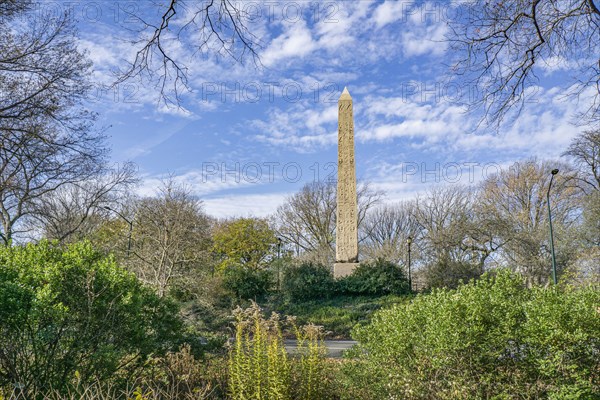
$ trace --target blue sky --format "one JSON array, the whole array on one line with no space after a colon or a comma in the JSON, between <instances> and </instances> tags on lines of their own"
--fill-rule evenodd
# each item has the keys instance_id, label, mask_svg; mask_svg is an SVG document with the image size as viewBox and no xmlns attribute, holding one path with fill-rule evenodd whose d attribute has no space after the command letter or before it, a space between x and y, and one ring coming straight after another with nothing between
<instances>
[{"instance_id":1,"label":"blue sky","mask_svg":"<svg viewBox=\"0 0 600 400\"><path fill-rule=\"evenodd\" d=\"M448 32L446 18L454 10L446 2L416 3L405 1L237 2L254 14L251 28L261 40L261 66L238 64L225 57L195 56L188 51L198 37L189 34L183 42L169 41L179 60L188 67L191 91L183 94L181 108L167 107L159 101L156 88L148 81L130 81L110 91L102 88L113 79L111 71L134 58L133 48L127 39L135 38L139 24L123 11L138 11L147 18L156 18L153 1L96 2L86 1L70 3L79 22L81 48L87 50L94 63L94 79L97 83L89 107L100 114L99 125L108 127L114 162L135 161L143 179L139 193L152 194L159 180L172 173L204 201L207 211L214 216L267 216L292 193L311 180L335 176L337 125L337 98L346 85L354 99L357 177L386 192L386 202L408 199L436 184L475 184L485 176L528 157L557 158L581 128L573 125L573 115L586 107L585 92L579 103L564 97L568 82L568 61L554 60L537 68L541 85L532 89L531 100L516 123L496 131L477 127L478 115L464 113L471 88L451 83L449 68L454 56L443 39ZM66 7L61 3L49 3L48 7Z\"/></svg>"}]
</instances>

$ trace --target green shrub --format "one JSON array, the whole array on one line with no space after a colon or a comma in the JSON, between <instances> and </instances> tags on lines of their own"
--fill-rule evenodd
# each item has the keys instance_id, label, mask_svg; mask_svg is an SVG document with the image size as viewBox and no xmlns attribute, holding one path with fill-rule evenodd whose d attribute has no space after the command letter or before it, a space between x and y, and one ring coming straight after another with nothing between
<instances>
[{"instance_id":1,"label":"green shrub","mask_svg":"<svg viewBox=\"0 0 600 400\"><path fill-rule=\"evenodd\" d=\"M470 262L453 260L448 256L443 256L435 262L426 266L423 271L423 275L425 280L425 285L428 289L439 288L447 288L454 289L463 283L467 283L471 280L480 278L482 274L481 267Z\"/></svg>"},{"instance_id":2,"label":"green shrub","mask_svg":"<svg viewBox=\"0 0 600 400\"><path fill-rule=\"evenodd\" d=\"M368 263L362 263L354 270L352 274L338 280L338 287L340 292L355 295L376 295L401 294L410 293L408 281L404 273L400 267L393 263L382 259L378 259Z\"/></svg>"},{"instance_id":3,"label":"green shrub","mask_svg":"<svg viewBox=\"0 0 600 400\"><path fill-rule=\"evenodd\" d=\"M252 299L256 299L264 297L272 288L274 279L272 271L264 269L255 269L242 266L228 266L223 273L223 284L226 290L233 294L236 298L245 300Z\"/></svg>"},{"instance_id":4,"label":"green shrub","mask_svg":"<svg viewBox=\"0 0 600 400\"><path fill-rule=\"evenodd\" d=\"M334 293L335 288L335 284L332 273L328 267L319 264L309 263L304 263L298 266L292 266L286 269L282 281L282 291L288 300L297 301L304 301L314 299L327 298Z\"/></svg>"},{"instance_id":5,"label":"green shrub","mask_svg":"<svg viewBox=\"0 0 600 400\"><path fill-rule=\"evenodd\" d=\"M117 266L112 258L103 256L92 249L90 243L76 243L64 250L44 241L40 244L21 247L0 247L0 386L22 387L25 398L31 398L30 393L66 389L75 376L81 384L105 379L117 372L133 371L151 354L160 354L173 346L178 338L177 333L182 325L178 315L178 309L172 302L158 297L152 290L145 287L130 273Z\"/></svg>"},{"instance_id":6,"label":"green shrub","mask_svg":"<svg viewBox=\"0 0 600 400\"><path fill-rule=\"evenodd\" d=\"M591 399L600 397L600 372L598 365L600 350L600 319L598 308L600 301L600 291L591 287L578 290L571 288L526 288L521 277L502 270L494 277L485 274L481 280L464 285L455 290L434 290L430 295L419 295L410 304L396 306L376 313L370 325L356 328L354 336L361 343L355 354L358 361L351 363L346 370L353 392L368 391L368 398L399 398L410 399L433 398L477 399L490 398L542 398L565 399L570 398ZM565 397L567 393L579 393L578 397Z\"/></svg>"}]
</instances>

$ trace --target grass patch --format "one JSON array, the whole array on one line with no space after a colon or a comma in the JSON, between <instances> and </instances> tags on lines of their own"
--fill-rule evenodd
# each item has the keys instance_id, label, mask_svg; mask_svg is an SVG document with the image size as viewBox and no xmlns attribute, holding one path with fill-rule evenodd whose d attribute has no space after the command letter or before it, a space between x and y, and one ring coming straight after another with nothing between
<instances>
[{"instance_id":1,"label":"grass patch","mask_svg":"<svg viewBox=\"0 0 600 400\"><path fill-rule=\"evenodd\" d=\"M276 312L284 316L295 316L299 325L313 324L323 326L326 332L330 332L326 337L332 339L350 339L350 333L354 326L368 323L373 313L378 310L392 305L405 303L411 300L415 295L358 296L337 296L329 299L313 300L298 302L292 302L286 301L281 297L274 295L267 299L259 302L260 307L264 309L267 313ZM225 336L232 334L232 324L231 311L233 307L221 305L208 305L197 302L190 302L185 304L183 308L184 314L189 323L195 326L197 331L204 332L208 331ZM239 305L246 308L251 303L242 300Z\"/></svg>"},{"instance_id":2,"label":"grass patch","mask_svg":"<svg viewBox=\"0 0 600 400\"><path fill-rule=\"evenodd\" d=\"M366 296L340 296L325 300L316 300L303 302L287 303L277 299L270 304L263 304L264 308L286 315L296 316L299 325L311 323L323 326L326 332L331 332L328 337L334 339L350 339L350 333L354 326L368 323L374 311L396 304L401 304L409 301L414 297L411 295L389 295L380 297Z\"/></svg>"}]
</instances>

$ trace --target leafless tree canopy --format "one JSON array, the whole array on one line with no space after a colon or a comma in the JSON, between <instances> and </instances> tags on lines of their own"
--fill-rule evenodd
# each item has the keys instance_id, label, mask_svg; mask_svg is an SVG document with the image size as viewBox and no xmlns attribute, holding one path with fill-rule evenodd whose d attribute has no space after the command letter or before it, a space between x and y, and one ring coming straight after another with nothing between
<instances>
[{"instance_id":1,"label":"leafless tree canopy","mask_svg":"<svg viewBox=\"0 0 600 400\"><path fill-rule=\"evenodd\" d=\"M134 42L137 51L133 60L127 69L120 74L118 83L133 77L148 78L156 84L165 103L178 102L181 89L188 89L188 68L177 49L181 47L188 53L198 57L212 55L230 57L237 62L244 63L249 60L256 66L260 65L257 51L261 46L261 42L251 28L252 16L246 14L240 6L240 2L229 0L206 0L198 1L171 0L166 2L155 3L160 15L146 17L138 13L130 15L142 24L138 32L140 38ZM179 46L173 46L176 40Z\"/></svg>"},{"instance_id":2,"label":"leafless tree canopy","mask_svg":"<svg viewBox=\"0 0 600 400\"><path fill-rule=\"evenodd\" d=\"M66 184L82 182L99 173L105 168L106 152L103 136L92 131L94 116L87 112L81 105L89 87L90 61L77 49L72 20L66 15L53 18L36 18L29 15L30 2L3 1L1 10L4 14L0 21L0 242L9 243L14 236L23 230L20 220L33 214L35 203L42 197Z\"/></svg>"},{"instance_id":3,"label":"leafless tree canopy","mask_svg":"<svg viewBox=\"0 0 600 400\"><path fill-rule=\"evenodd\" d=\"M548 229L547 193L552 169L559 167L561 173L555 177L550 198L559 268L564 271L577 257L578 237L576 230L581 231L583 241L591 245L598 242L598 198L595 191L582 203L583 192L577 182L578 171L566 163L555 161L538 161L534 159L517 163L509 169L490 176L477 186L450 185L433 188L413 201L371 209L362 225L361 234L363 239L361 253L371 257L382 257L400 264L406 263L406 237L412 236L412 266L424 280L423 285L456 285L461 279L467 280L495 267L508 267L523 273L532 282L540 283L547 282L550 272L550 251ZM587 256L591 253L585 245L580 247L580 256Z\"/></svg>"},{"instance_id":4,"label":"leafless tree canopy","mask_svg":"<svg viewBox=\"0 0 600 400\"><path fill-rule=\"evenodd\" d=\"M201 202L194 197L186 187L177 184L171 179L164 182L160 189L158 196L140 199L135 206L135 215L133 219L133 239L134 243L130 259L125 261L126 265L133 269L141 280L155 287L160 296L164 296L175 280L182 278L186 271L196 267L198 263L208 256L208 251L210 240L210 220L203 211Z\"/></svg>"},{"instance_id":5,"label":"leafless tree canopy","mask_svg":"<svg viewBox=\"0 0 600 400\"><path fill-rule=\"evenodd\" d=\"M456 72L476 86L482 94L473 104L474 108L483 108L489 123L500 124L511 110L520 112L528 96L528 89L539 81L536 68L545 64L552 65L559 63L568 64L567 70L575 87L571 94L578 95L589 86L595 89L595 100L584 117L598 122L600 115L600 14L597 0L518 0L490 1L478 0L474 2L466 2L457 9L456 17L451 21L452 33L450 39L457 54L465 55L455 64Z\"/></svg>"},{"instance_id":6,"label":"leafless tree canopy","mask_svg":"<svg viewBox=\"0 0 600 400\"><path fill-rule=\"evenodd\" d=\"M582 215L583 219L581 229L581 236L584 243L588 249L583 249L583 253L592 253L600 255L600 191L595 191L585 196L583 203L583 210ZM596 266L600 269L600 263Z\"/></svg>"},{"instance_id":7,"label":"leafless tree canopy","mask_svg":"<svg viewBox=\"0 0 600 400\"><path fill-rule=\"evenodd\" d=\"M30 134L37 128L54 131L56 135L69 131L85 132L93 121L93 116L80 106L90 87L89 77L92 63L76 47L74 23L68 14L55 17L31 14L27 2L11 8L9 1L9 13L0 19L0 129ZM86 137L82 137L80 142L85 142Z\"/></svg>"},{"instance_id":8,"label":"leafless tree canopy","mask_svg":"<svg viewBox=\"0 0 600 400\"><path fill-rule=\"evenodd\" d=\"M575 162L580 168L581 173L580 178L585 185L585 189L592 189L600 192L600 129L587 131L573 139L568 149L564 154L573 158Z\"/></svg>"},{"instance_id":9,"label":"leafless tree canopy","mask_svg":"<svg viewBox=\"0 0 600 400\"><path fill-rule=\"evenodd\" d=\"M336 211L336 181L317 181L306 185L296 194L288 198L286 202L278 208L274 218L278 234L287 244L294 246L298 253L308 253L319 254L318 261L325 262L333 258L335 239ZM382 193L371 189L368 184L359 184L357 188L358 206L358 220L359 228L361 227L369 209L379 203L382 197Z\"/></svg>"},{"instance_id":10,"label":"leafless tree canopy","mask_svg":"<svg viewBox=\"0 0 600 400\"><path fill-rule=\"evenodd\" d=\"M588 130L574 138L564 155L571 157L579 170L577 176L578 182L582 183L582 189L585 194L582 200L581 226L579 228L579 235L582 245L578 250L578 257L573 263L570 272L579 277L585 276L595 271L595 276L592 280L598 281L600 277L600 268L597 257L600 253L600 138L600 130Z\"/></svg>"},{"instance_id":11,"label":"leafless tree canopy","mask_svg":"<svg viewBox=\"0 0 600 400\"><path fill-rule=\"evenodd\" d=\"M278 233L285 242L294 245L298 253L303 252L317 251L321 249L331 250L335 241L336 197L336 188L335 183L318 181L304 186L301 191L288 198L286 202L278 208L275 216Z\"/></svg>"},{"instance_id":12,"label":"leafless tree canopy","mask_svg":"<svg viewBox=\"0 0 600 400\"><path fill-rule=\"evenodd\" d=\"M135 165L128 163L121 167L117 167L86 181L67 184L41 197L32 205L34 225L39 226L44 237L61 242L71 242L91 237L98 230L108 217L112 217L110 209L118 210L123 199L127 198L128 192L137 181Z\"/></svg>"},{"instance_id":13,"label":"leafless tree canopy","mask_svg":"<svg viewBox=\"0 0 600 400\"><path fill-rule=\"evenodd\" d=\"M406 259L407 244L406 241L408 237L416 238L419 232L419 227L413 215L415 206L414 202L402 202L400 203L380 206L369 210L364 221L360 232L361 238L361 252L363 258L374 259L381 257L385 259L398 263L404 263Z\"/></svg>"},{"instance_id":14,"label":"leafless tree canopy","mask_svg":"<svg viewBox=\"0 0 600 400\"><path fill-rule=\"evenodd\" d=\"M564 266L569 254L575 246L569 238L570 231L577 219L580 205L578 201L580 191L576 184L576 172L565 163L530 160L518 164L518 168L514 168L490 177L483 183L480 198L480 210L488 221L489 227L504 244L500 256L506 264L517 268L528 277L537 282L546 281L549 275L550 250L548 236L548 217L546 197L551 177L549 171L558 166L561 173L556 176L550 195L557 252L564 259L558 260L560 265Z\"/></svg>"},{"instance_id":15,"label":"leafless tree canopy","mask_svg":"<svg viewBox=\"0 0 600 400\"><path fill-rule=\"evenodd\" d=\"M477 193L467 187L459 185L432 189L426 194L417 199L413 214L419 228L416 238L416 245L420 250L424 264L430 264L442 259L468 263L478 266L482 269L488 256L499 246L483 228L483 224L476 211Z\"/></svg>"},{"instance_id":16,"label":"leafless tree canopy","mask_svg":"<svg viewBox=\"0 0 600 400\"><path fill-rule=\"evenodd\" d=\"M16 14L23 11L32 5L30 0L0 0L0 16L7 18L11 17Z\"/></svg>"}]
</instances>

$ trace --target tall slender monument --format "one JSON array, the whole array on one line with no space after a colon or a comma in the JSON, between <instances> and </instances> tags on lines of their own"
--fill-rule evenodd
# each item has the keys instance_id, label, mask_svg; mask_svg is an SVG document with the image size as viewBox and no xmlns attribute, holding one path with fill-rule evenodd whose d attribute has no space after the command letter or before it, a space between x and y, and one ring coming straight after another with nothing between
<instances>
[{"instance_id":1,"label":"tall slender monument","mask_svg":"<svg viewBox=\"0 0 600 400\"><path fill-rule=\"evenodd\" d=\"M334 266L334 277L340 277L348 275L358 266L358 243L356 179L354 149L354 132L352 99L347 89L346 87L338 100L338 165L337 198L336 251L336 262Z\"/></svg>"}]
</instances>

